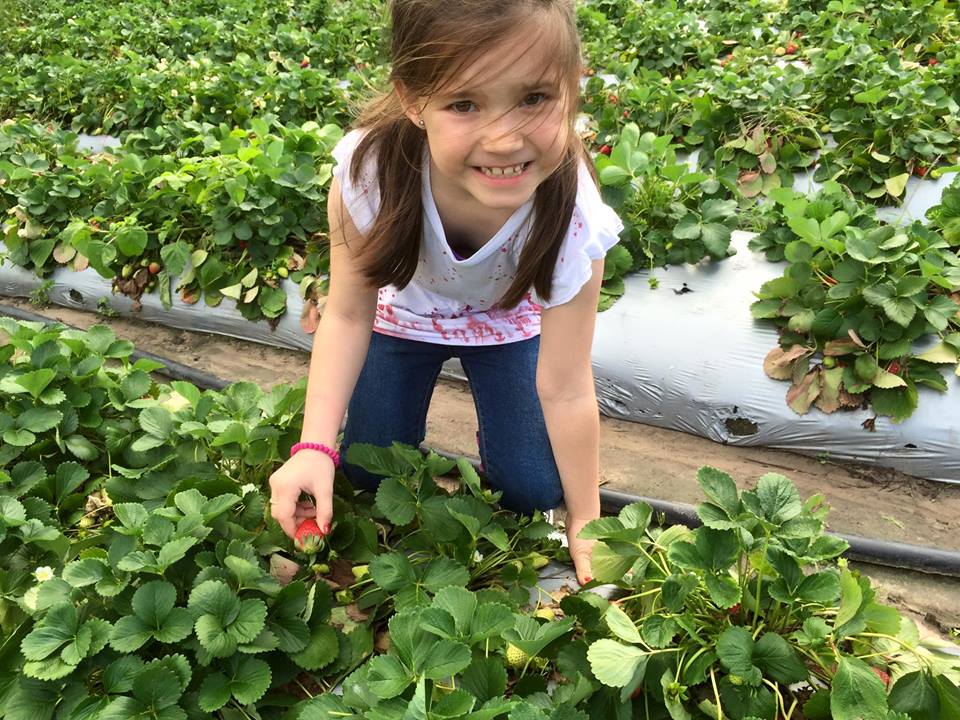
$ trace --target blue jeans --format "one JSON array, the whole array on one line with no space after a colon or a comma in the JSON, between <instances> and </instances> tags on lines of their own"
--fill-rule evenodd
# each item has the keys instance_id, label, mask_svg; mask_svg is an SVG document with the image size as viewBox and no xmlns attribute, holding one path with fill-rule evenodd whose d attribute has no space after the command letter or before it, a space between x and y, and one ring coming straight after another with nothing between
<instances>
[{"instance_id":1,"label":"blue jeans","mask_svg":"<svg viewBox=\"0 0 960 720\"><path fill-rule=\"evenodd\" d=\"M516 512L531 513L536 509L547 510L562 504L563 493L535 384L539 337L492 346L457 346L420 342L373 333L365 362L349 404L342 446L343 453L354 442L388 446L395 441L418 447L425 437L428 405L443 362L453 357L459 358L472 390L479 423L479 449L487 481L494 489L502 491L501 505ZM355 487L374 491L382 478L344 462L345 475Z\"/></svg>"}]
</instances>

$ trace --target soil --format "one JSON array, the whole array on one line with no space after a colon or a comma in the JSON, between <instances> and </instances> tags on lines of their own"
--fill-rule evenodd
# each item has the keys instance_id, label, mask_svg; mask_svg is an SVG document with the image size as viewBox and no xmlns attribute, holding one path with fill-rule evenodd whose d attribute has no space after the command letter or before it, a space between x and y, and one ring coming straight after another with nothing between
<instances>
[{"instance_id":1,"label":"soil","mask_svg":"<svg viewBox=\"0 0 960 720\"><path fill-rule=\"evenodd\" d=\"M742 488L751 487L761 475L772 472L785 475L795 482L804 498L821 492L831 507L830 529L842 533L960 552L960 485L932 482L887 469L853 465L776 450L722 445L701 437L604 417L601 421L601 481L604 487L640 496L690 504L703 500L696 479L697 468L709 464L728 472ZM98 323L109 324L119 337L132 341L136 347L229 380L251 380L266 388L277 383L297 381L307 373L309 354L220 336L177 330L125 318L111 318L55 306L39 310L26 302L3 298L4 303L82 328ZM960 579L879 570L891 599L942 629L960 626ZM428 415L427 444L450 453L476 456L476 415L468 386L458 381L440 380L434 393Z\"/></svg>"}]
</instances>

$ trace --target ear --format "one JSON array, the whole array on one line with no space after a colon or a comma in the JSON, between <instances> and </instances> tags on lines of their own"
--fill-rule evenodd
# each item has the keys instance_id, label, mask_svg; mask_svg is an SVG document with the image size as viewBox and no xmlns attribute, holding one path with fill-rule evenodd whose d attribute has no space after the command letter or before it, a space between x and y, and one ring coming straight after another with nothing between
<instances>
[{"instance_id":1,"label":"ear","mask_svg":"<svg viewBox=\"0 0 960 720\"><path fill-rule=\"evenodd\" d=\"M422 106L417 102L420 99L410 94L401 82L395 80L394 85L394 89L404 113L413 124L420 127Z\"/></svg>"}]
</instances>

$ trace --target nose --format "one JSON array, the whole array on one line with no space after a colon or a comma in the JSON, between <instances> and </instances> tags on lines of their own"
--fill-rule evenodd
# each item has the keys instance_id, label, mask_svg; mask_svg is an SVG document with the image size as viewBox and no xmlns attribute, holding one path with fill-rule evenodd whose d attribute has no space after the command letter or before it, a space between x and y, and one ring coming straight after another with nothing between
<instances>
[{"instance_id":1,"label":"nose","mask_svg":"<svg viewBox=\"0 0 960 720\"><path fill-rule=\"evenodd\" d=\"M492 154L500 154L505 155L519 151L523 148L525 135L522 123L513 112L508 112L492 120L486 128L482 138L482 145L484 150Z\"/></svg>"}]
</instances>

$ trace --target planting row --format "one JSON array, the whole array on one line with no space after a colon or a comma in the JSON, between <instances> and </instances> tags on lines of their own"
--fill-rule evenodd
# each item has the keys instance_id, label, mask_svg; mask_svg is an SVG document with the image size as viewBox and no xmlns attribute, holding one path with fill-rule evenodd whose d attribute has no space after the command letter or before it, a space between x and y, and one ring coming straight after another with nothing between
<instances>
[{"instance_id":1,"label":"planting row","mask_svg":"<svg viewBox=\"0 0 960 720\"><path fill-rule=\"evenodd\" d=\"M167 718L297 718L579 720L695 718L948 720L960 713L960 661L942 643L921 639L914 623L877 601L874 587L838 558L846 543L823 533L826 510L819 496L803 501L788 479L770 473L742 492L722 471L703 467L698 478L707 500L698 509L703 528L661 527L643 502L589 524L582 533L593 540L593 584L612 583L615 601L586 590L548 594L537 588L537 572L553 558L569 559L542 516L517 517L496 507L498 496L464 461L454 462L406 448L351 447L351 460L387 477L375 495L355 492L339 477L335 490L335 527L315 548L295 547L269 518L265 481L299 433L304 385L263 391L247 382L205 392L187 383L158 384L150 374L157 364L129 359L132 347L101 326L85 332L0 320L0 389L0 714L5 720Z\"/></svg>"}]
</instances>

